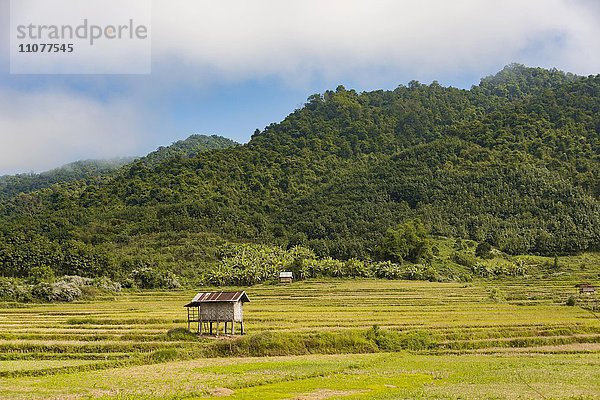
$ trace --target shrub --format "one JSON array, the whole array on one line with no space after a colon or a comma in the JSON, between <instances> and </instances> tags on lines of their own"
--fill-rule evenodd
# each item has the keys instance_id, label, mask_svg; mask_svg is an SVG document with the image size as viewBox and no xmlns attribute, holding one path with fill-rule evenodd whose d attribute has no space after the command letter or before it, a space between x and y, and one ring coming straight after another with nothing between
<instances>
[{"instance_id":1,"label":"shrub","mask_svg":"<svg viewBox=\"0 0 600 400\"><path fill-rule=\"evenodd\" d=\"M34 298L42 301L51 302L53 299L53 291L52 284L44 282L42 282L32 286L31 293Z\"/></svg>"},{"instance_id":2,"label":"shrub","mask_svg":"<svg viewBox=\"0 0 600 400\"><path fill-rule=\"evenodd\" d=\"M350 259L344 263L345 275L352 277L372 277L373 275L372 271L363 261L355 259Z\"/></svg>"},{"instance_id":3,"label":"shrub","mask_svg":"<svg viewBox=\"0 0 600 400\"><path fill-rule=\"evenodd\" d=\"M570 295L566 302L567 307L568 306L575 306L577 304L577 300L575 296L574 295Z\"/></svg>"},{"instance_id":4,"label":"shrub","mask_svg":"<svg viewBox=\"0 0 600 400\"><path fill-rule=\"evenodd\" d=\"M151 267L144 267L135 269L131 272L130 276L134 283L138 288L147 289L151 289L160 287L160 280L158 272Z\"/></svg>"},{"instance_id":5,"label":"shrub","mask_svg":"<svg viewBox=\"0 0 600 400\"><path fill-rule=\"evenodd\" d=\"M377 262L372 264L371 267L374 273L377 278L392 279L403 279L403 270L401 266L395 263L388 261L384 261L382 262Z\"/></svg>"},{"instance_id":6,"label":"shrub","mask_svg":"<svg viewBox=\"0 0 600 400\"><path fill-rule=\"evenodd\" d=\"M120 283L112 281L112 280L107 277L100 277L98 278L94 278L91 283L91 285L97 288L101 289L105 291L116 293L120 292L122 288Z\"/></svg>"},{"instance_id":7,"label":"shrub","mask_svg":"<svg viewBox=\"0 0 600 400\"><path fill-rule=\"evenodd\" d=\"M130 273L130 278L134 286L143 289L157 289L161 288L172 289L177 289L181 287L181 285L177 278L172 272L168 271L165 272L157 270L151 267L144 267L135 269Z\"/></svg>"},{"instance_id":8,"label":"shrub","mask_svg":"<svg viewBox=\"0 0 600 400\"><path fill-rule=\"evenodd\" d=\"M34 300L32 293L31 286L27 285L15 285L15 300L21 302L30 302Z\"/></svg>"},{"instance_id":9,"label":"shrub","mask_svg":"<svg viewBox=\"0 0 600 400\"><path fill-rule=\"evenodd\" d=\"M347 276L347 275L344 263L342 261L328 257L317 262L321 274L328 276L335 277L343 277Z\"/></svg>"},{"instance_id":10,"label":"shrub","mask_svg":"<svg viewBox=\"0 0 600 400\"><path fill-rule=\"evenodd\" d=\"M501 302L506 300L506 297L503 291L499 289L494 287L490 291L488 296L490 300L492 300L496 302Z\"/></svg>"},{"instance_id":11,"label":"shrub","mask_svg":"<svg viewBox=\"0 0 600 400\"><path fill-rule=\"evenodd\" d=\"M81 297L87 299L93 299L101 295L106 293L102 290L93 286L81 286L80 289L82 293Z\"/></svg>"},{"instance_id":12,"label":"shrub","mask_svg":"<svg viewBox=\"0 0 600 400\"><path fill-rule=\"evenodd\" d=\"M64 282L69 283L81 288L81 287L91 285L94 279L79 276L77 275L66 275L59 279Z\"/></svg>"},{"instance_id":13,"label":"shrub","mask_svg":"<svg viewBox=\"0 0 600 400\"><path fill-rule=\"evenodd\" d=\"M9 301L16 300L16 286L13 281L7 278L0 278L0 300Z\"/></svg>"},{"instance_id":14,"label":"shrub","mask_svg":"<svg viewBox=\"0 0 600 400\"><path fill-rule=\"evenodd\" d=\"M436 342L430 333L424 331L402 332L380 329L378 325L374 325L367 333L366 337L374 342L381 351L395 351L408 350L415 351L431 349L436 345Z\"/></svg>"},{"instance_id":15,"label":"shrub","mask_svg":"<svg viewBox=\"0 0 600 400\"><path fill-rule=\"evenodd\" d=\"M87 297L92 297L103 292L117 292L121 290L120 284L114 282L107 278L100 278L92 279L74 275L62 276L59 281L54 283L46 282L38 282L34 284L19 284L19 280L4 278L0 278L0 300L26 302L34 300L49 302L57 301L70 302L79 299L84 295Z\"/></svg>"},{"instance_id":16,"label":"shrub","mask_svg":"<svg viewBox=\"0 0 600 400\"><path fill-rule=\"evenodd\" d=\"M52 285L52 293L50 301L56 301L71 302L78 299L82 296L82 292L80 288L76 284L68 282L63 281L59 281Z\"/></svg>"},{"instance_id":17,"label":"shrub","mask_svg":"<svg viewBox=\"0 0 600 400\"><path fill-rule=\"evenodd\" d=\"M166 271L162 276L162 283L161 287L163 288L170 289L177 289L181 288L181 284L179 281L178 277L173 273L169 271Z\"/></svg>"},{"instance_id":18,"label":"shrub","mask_svg":"<svg viewBox=\"0 0 600 400\"><path fill-rule=\"evenodd\" d=\"M491 255L492 247L488 242L483 242L478 244L475 250L475 255L480 258L488 259L492 258L492 253Z\"/></svg>"},{"instance_id":19,"label":"shrub","mask_svg":"<svg viewBox=\"0 0 600 400\"><path fill-rule=\"evenodd\" d=\"M411 280L427 280L433 282L438 282L443 280L440 274L435 269L431 267L418 264L406 266L403 276L404 279Z\"/></svg>"},{"instance_id":20,"label":"shrub","mask_svg":"<svg viewBox=\"0 0 600 400\"><path fill-rule=\"evenodd\" d=\"M129 289L136 288L136 284L134 279L131 276L126 278L121 281L121 287Z\"/></svg>"},{"instance_id":21,"label":"shrub","mask_svg":"<svg viewBox=\"0 0 600 400\"><path fill-rule=\"evenodd\" d=\"M44 265L42 266L38 266L32 267L29 271L28 281L33 284L36 284L42 282L52 282L55 276L53 270L48 266Z\"/></svg>"},{"instance_id":22,"label":"shrub","mask_svg":"<svg viewBox=\"0 0 600 400\"><path fill-rule=\"evenodd\" d=\"M170 348L168 349L163 349L157 350L149 354L148 358L153 362L166 362L175 360L179 358L179 353L177 349Z\"/></svg>"},{"instance_id":23,"label":"shrub","mask_svg":"<svg viewBox=\"0 0 600 400\"><path fill-rule=\"evenodd\" d=\"M81 289L73 283L64 281L60 281L53 284L42 282L32 286L31 294L35 299L48 302L58 301L69 302L79 299L82 295Z\"/></svg>"},{"instance_id":24,"label":"shrub","mask_svg":"<svg viewBox=\"0 0 600 400\"><path fill-rule=\"evenodd\" d=\"M457 264L470 268L472 268L477 262L475 258L468 254L461 252L454 252L451 257L451 260Z\"/></svg>"}]
</instances>

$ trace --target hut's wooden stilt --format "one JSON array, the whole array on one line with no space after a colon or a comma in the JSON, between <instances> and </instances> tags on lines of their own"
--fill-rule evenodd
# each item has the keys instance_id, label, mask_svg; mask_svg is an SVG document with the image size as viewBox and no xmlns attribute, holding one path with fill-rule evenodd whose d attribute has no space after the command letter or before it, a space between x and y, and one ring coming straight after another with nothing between
<instances>
[{"instance_id":1,"label":"hut's wooden stilt","mask_svg":"<svg viewBox=\"0 0 600 400\"><path fill-rule=\"evenodd\" d=\"M191 309L187 308L187 330L190 331L190 310Z\"/></svg>"},{"instance_id":2,"label":"hut's wooden stilt","mask_svg":"<svg viewBox=\"0 0 600 400\"><path fill-rule=\"evenodd\" d=\"M202 325L203 321L202 320L202 316L200 311L200 307L198 307L198 331L199 335L201 335L203 334L202 329Z\"/></svg>"}]
</instances>

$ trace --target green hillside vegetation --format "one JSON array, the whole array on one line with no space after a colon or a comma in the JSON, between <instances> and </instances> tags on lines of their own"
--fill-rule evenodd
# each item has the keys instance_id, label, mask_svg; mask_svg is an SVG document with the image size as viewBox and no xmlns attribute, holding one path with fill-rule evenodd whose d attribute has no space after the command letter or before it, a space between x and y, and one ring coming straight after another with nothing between
<instances>
[{"instance_id":1,"label":"green hillside vegetation","mask_svg":"<svg viewBox=\"0 0 600 400\"><path fill-rule=\"evenodd\" d=\"M48 187L55 184L84 180L88 183L101 176L107 176L123 166L135 160L134 156L114 159L104 160L86 160L74 162L42 173L35 173L0 176L0 198L13 196L22 193L27 193Z\"/></svg>"},{"instance_id":2,"label":"green hillside vegetation","mask_svg":"<svg viewBox=\"0 0 600 400\"><path fill-rule=\"evenodd\" d=\"M81 181L86 184L97 183L114 174L118 169L139 159L138 157L123 157L114 159L100 160L88 160L78 161L41 173L35 173L0 176L0 198L12 196L22 193L28 193L60 183L63 184L68 182ZM166 159L174 157L193 157L204 151L226 148L235 146L237 143L229 139L214 135L210 136L200 135L192 135L186 139L178 141L167 147L161 147L139 160L147 165L155 165Z\"/></svg>"},{"instance_id":3,"label":"green hillside vegetation","mask_svg":"<svg viewBox=\"0 0 600 400\"><path fill-rule=\"evenodd\" d=\"M234 147L238 145L235 141L220 136L214 135L208 136L204 135L194 134L183 140L177 141L170 145L165 147L160 147L155 151L150 153L146 156L141 158L139 161L146 166L155 166L166 160L174 158L193 158L201 153L213 150L224 149Z\"/></svg>"},{"instance_id":4,"label":"green hillside vegetation","mask_svg":"<svg viewBox=\"0 0 600 400\"><path fill-rule=\"evenodd\" d=\"M172 281L170 274L196 282L218 282L215 271L240 268L226 263L236 256L222 251L242 242L287 259L269 271L269 280L276 268L319 264L316 274L328 276L378 276L376 264L389 263L389 276L406 278L411 267L420 280L466 280L489 268L505 275L529 274L529 269L515 261L516 254L559 256L600 250L600 76L580 77L554 70L511 65L469 90L411 82L392 91L355 92L340 86L336 90L310 96L305 105L278 123L256 132L248 144L182 156L177 144L127 165L102 181L62 183L0 202L0 269L5 276L28 277L32 268L48 266L56 275L106 276L124 283L130 282L140 270L159 275L158 282ZM476 246L486 242L493 254L475 255ZM449 250L459 239L468 245L468 250ZM231 283L250 283L242 274ZM333 272L341 264L349 272ZM299 251L303 256L287 255Z\"/></svg>"}]
</instances>

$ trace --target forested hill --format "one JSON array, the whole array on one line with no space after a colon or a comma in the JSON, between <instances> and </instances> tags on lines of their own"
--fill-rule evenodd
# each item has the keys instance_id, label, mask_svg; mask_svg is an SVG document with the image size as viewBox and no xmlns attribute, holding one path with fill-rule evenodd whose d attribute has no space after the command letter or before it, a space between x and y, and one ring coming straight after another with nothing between
<instances>
[{"instance_id":1,"label":"forested hill","mask_svg":"<svg viewBox=\"0 0 600 400\"><path fill-rule=\"evenodd\" d=\"M464 238L489 243L507 253L565 254L598 249L600 238L600 76L580 77L558 71L511 65L496 75L484 79L470 90L443 87L435 82L427 86L414 81L393 90L358 93L340 86L336 90L310 96L305 105L281 121L255 133L249 144L182 157L175 152L134 162L120 169L109 181L78 188L58 186L2 203L1 241L20 240L40 246L77 246L79 253L101 257L104 252L127 251L129 247L155 254L171 240L184 237L214 243L222 240L272 243L286 246L303 245L323 256L369 259L387 229L410 219L420 218L431 234ZM189 254L179 255L183 260L195 257Z\"/></svg>"},{"instance_id":2,"label":"forested hill","mask_svg":"<svg viewBox=\"0 0 600 400\"><path fill-rule=\"evenodd\" d=\"M134 156L121 158L104 160L86 160L78 161L41 173L31 173L0 176L0 198L15 195L21 193L27 193L47 187L60 182L70 182L85 179L89 179L104 175L108 175L119 168L135 160Z\"/></svg>"},{"instance_id":3,"label":"forested hill","mask_svg":"<svg viewBox=\"0 0 600 400\"><path fill-rule=\"evenodd\" d=\"M201 153L213 150L224 149L237 146L239 144L230 139L221 136L213 135L209 136L197 134L194 134L183 140L175 142L169 146L164 147L160 147L155 151L140 159L140 161L147 166L154 166L168 159L175 158L191 158L196 156Z\"/></svg>"},{"instance_id":4,"label":"forested hill","mask_svg":"<svg viewBox=\"0 0 600 400\"><path fill-rule=\"evenodd\" d=\"M22 193L26 193L45 188L58 183L65 183L77 181L83 181L87 184L110 176L120 168L135 161L139 157L123 157L121 158L77 161L45 172L0 176L0 198L12 196ZM165 159L173 157L192 157L204 151L226 148L234 146L238 144L230 139L218 136L192 135L186 139L178 141L167 147L162 147L142 158L141 162L152 165L157 164Z\"/></svg>"}]
</instances>

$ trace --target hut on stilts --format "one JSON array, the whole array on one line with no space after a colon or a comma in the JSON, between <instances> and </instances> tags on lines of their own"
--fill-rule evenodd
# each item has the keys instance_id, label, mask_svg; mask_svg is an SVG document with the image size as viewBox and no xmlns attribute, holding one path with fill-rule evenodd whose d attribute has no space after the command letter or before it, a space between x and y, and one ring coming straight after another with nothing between
<instances>
[{"instance_id":1,"label":"hut on stilts","mask_svg":"<svg viewBox=\"0 0 600 400\"><path fill-rule=\"evenodd\" d=\"M199 293L193 298L191 302L185 305L187 309L187 328L189 332L197 325L197 333L201 335L205 333L218 336L220 329L220 323L223 322L223 333L235 335L235 324L239 322L240 328L240 333L244 335L243 307L243 303L250 301L245 291L229 292L222 292L203 292Z\"/></svg>"}]
</instances>

